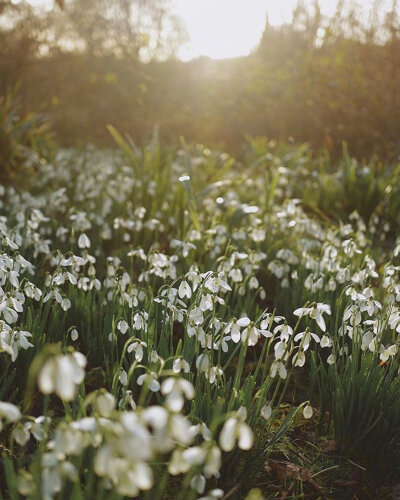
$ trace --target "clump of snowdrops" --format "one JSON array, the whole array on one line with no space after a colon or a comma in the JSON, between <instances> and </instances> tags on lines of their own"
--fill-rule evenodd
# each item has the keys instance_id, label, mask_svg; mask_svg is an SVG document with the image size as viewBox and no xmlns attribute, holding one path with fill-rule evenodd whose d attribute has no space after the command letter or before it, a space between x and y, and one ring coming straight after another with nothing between
<instances>
[{"instance_id":1,"label":"clump of snowdrops","mask_svg":"<svg viewBox=\"0 0 400 500\"><path fill-rule=\"evenodd\" d=\"M383 219L389 202L383 194L397 188L395 175L381 186L382 198L367 220L354 210L339 222L324 215L308 196L298 198L299 189L311 194L317 182L329 187L331 174L316 171L310 157L269 151L241 165L227 155L199 146L191 150L185 145L178 152L162 149L156 137L143 150L131 146L113 129L121 151L100 151L89 147L85 152L59 150L53 163L43 165L40 174L30 179L30 190L0 186L0 424L3 447L3 493L12 498L49 499L58 498L160 498L169 493L178 498L218 499L238 483L244 496L248 477L253 477L295 418L311 419L316 408L327 433L332 427L343 451L356 452L373 438L398 455L399 412L394 408L399 400L400 281L400 242L393 237L393 218ZM296 389L297 378L306 374L310 381L308 394ZM290 402L292 409L282 415L282 404Z\"/></svg>"}]
</instances>

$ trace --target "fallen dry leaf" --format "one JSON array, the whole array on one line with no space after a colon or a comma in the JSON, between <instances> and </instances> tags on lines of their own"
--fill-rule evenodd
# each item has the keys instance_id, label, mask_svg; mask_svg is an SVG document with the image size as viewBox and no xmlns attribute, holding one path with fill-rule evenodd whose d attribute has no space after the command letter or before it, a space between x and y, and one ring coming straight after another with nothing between
<instances>
[{"instance_id":1,"label":"fallen dry leaf","mask_svg":"<svg viewBox=\"0 0 400 500\"><path fill-rule=\"evenodd\" d=\"M326 452L330 452L337 451L338 449L338 444L335 440L331 439L327 439L319 443L319 445L322 451Z\"/></svg>"}]
</instances>

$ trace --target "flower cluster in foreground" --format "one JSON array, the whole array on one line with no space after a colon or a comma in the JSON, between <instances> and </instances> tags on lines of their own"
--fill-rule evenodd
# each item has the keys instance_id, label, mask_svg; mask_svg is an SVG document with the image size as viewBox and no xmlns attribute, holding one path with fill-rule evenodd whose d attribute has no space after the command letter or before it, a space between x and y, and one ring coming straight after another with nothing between
<instances>
[{"instance_id":1,"label":"flower cluster in foreground","mask_svg":"<svg viewBox=\"0 0 400 500\"><path fill-rule=\"evenodd\" d=\"M89 150L83 155L61 149L52 164L43 165L41 175L32 178L30 191L8 187L0 190L0 428L12 452L3 456L8 471L6 490L30 498L106 497L112 489L117 498L162 495L166 488L181 498L220 499L233 476L252 462L261 444L264 459L295 418L311 419L314 412L309 400L302 402L282 420L282 403L289 387L296 386L297 373L307 373L311 358L321 377L320 386L336 399L332 381L346 373L348 362L367 370L381 370L378 376L396 384L399 377L400 311L400 241L391 241L377 214L366 220L354 211L345 223L327 223L295 196L298 187L278 156L253 164L253 176L244 168L224 168L233 162L225 154L179 151L174 159L160 157L155 143L137 155L137 164L127 165L122 154ZM379 255L370 250L377 233L386 250ZM267 163L273 174L274 193L263 179ZM314 183L300 168L304 190ZM345 400L335 399L337 409Z\"/></svg>"}]
</instances>

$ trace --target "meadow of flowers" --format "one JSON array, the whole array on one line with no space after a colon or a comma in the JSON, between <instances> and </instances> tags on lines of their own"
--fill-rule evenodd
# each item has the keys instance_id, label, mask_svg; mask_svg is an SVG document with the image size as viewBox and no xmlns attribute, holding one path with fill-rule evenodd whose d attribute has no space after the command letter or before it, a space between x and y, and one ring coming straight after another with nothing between
<instances>
[{"instance_id":1,"label":"meadow of flowers","mask_svg":"<svg viewBox=\"0 0 400 500\"><path fill-rule=\"evenodd\" d=\"M156 136L144 149L128 143L111 128L120 150L58 150L51 162L41 162L35 173L27 166L20 182L0 186L0 496L12 499L162 499L279 498L285 485L292 484L288 498L334 498L345 485L344 466L384 478L385 484L395 485L400 469L400 238L400 168L379 163L359 164L345 152L339 161L314 156L306 146L280 146L262 139L251 140L240 162L223 153L182 143L180 149L162 148ZM278 462L282 487L272 488Z\"/></svg>"}]
</instances>

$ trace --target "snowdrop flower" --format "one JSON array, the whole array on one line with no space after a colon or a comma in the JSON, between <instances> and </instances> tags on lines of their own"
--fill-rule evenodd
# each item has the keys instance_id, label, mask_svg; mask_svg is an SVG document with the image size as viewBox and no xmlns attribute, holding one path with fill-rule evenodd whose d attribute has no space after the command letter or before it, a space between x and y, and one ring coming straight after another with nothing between
<instances>
[{"instance_id":1,"label":"snowdrop flower","mask_svg":"<svg viewBox=\"0 0 400 500\"><path fill-rule=\"evenodd\" d=\"M275 344L274 349L275 360L280 360L284 359L285 361L289 357L288 346L287 342L284 340L280 340Z\"/></svg>"},{"instance_id":2,"label":"snowdrop flower","mask_svg":"<svg viewBox=\"0 0 400 500\"><path fill-rule=\"evenodd\" d=\"M289 326L286 321L284 323L276 326L273 331L274 334L280 334L280 338L284 341L288 341L291 335L293 335L293 331L292 327Z\"/></svg>"},{"instance_id":3,"label":"snowdrop flower","mask_svg":"<svg viewBox=\"0 0 400 500\"><path fill-rule=\"evenodd\" d=\"M345 290L345 294L351 298L353 302L358 301L362 302L366 300L366 296L363 294L358 292L354 287L350 286Z\"/></svg>"},{"instance_id":4,"label":"snowdrop flower","mask_svg":"<svg viewBox=\"0 0 400 500\"><path fill-rule=\"evenodd\" d=\"M353 239L350 239L343 241L342 246L344 253L350 258L354 256L354 254L362 254L361 250L358 249L356 244Z\"/></svg>"},{"instance_id":5,"label":"snowdrop flower","mask_svg":"<svg viewBox=\"0 0 400 500\"><path fill-rule=\"evenodd\" d=\"M11 307L7 306L7 301L3 301L0 305L0 312L2 315L4 319L8 324L12 324L18 321L18 313Z\"/></svg>"},{"instance_id":6,"label":"snowdrop flower","mask_svg":"<svg viewBox=\"0 0 400 500\"><path fill-rule=\"evenodd\" d=\"M214 384L217 380L221 379L223 375L223 371L220 367L216 366L211 366L205 373L205 375L208 380L210 384Z\"/></svg>"},{"instance_id":7,"label":"snowdrop flower","mask_svg":"<svg viewBox=\"0 0 400 500\"><path fill-rule=\"evenodd\" d=\"M270 405L271 404L265 404L261 409L260 414L265 420L269 420L272 414L272 409Z\"/></svg>"},{"instance_id":8,"label":"snowdrop flower","mask_svg":"<svg viewBox=\"0 0 400 500\"><path fill-rule=\"evenodd\" d=\"M39 389L45 394L56 393L62 400L69 401L74 399L77 387L84 379L85 373L84 369L87 361L85 356L77 351L72 354L56 356L52 357L46 361L39 373L38 380Z\"/></svg>"},{"instance_id":9,"label":"snowdrop flower","mask_svg":"<svg viewBox=\"0 0 400 500\"><path fill-rule=\"evenodd\" d=\"M391 346L387 348L386 349L383 345L382 347L382 351L380 354L380 360L383 362L385 362L389 360L389 358L394 356L397 354L398 350L397 346L395 344Z\"/></svg>"},{"instance_id":10,"label":"snowdrop flower","mask_svg":"<svg viewBox=\"0 0 400 500\"><path fill-rule=\"evenodd\" d=\"M27 282L24 287L24 292L27 297L32 298L37 301L39 301L42 296L42 291L37 287L33 284L29 282Z\"/></svg>"},{"instance_id":11,"label":"snowdrop flower","mask_svg":"<svg viewBox=\"0 0 400 500\"><path fill-rule=\"evenodd\" d=\"M368 348L372 341L373 342L375 340L373 332L371 330L367 330L363 335L362 337L361 348L364 351Z\"/></svg>"},{"instance_id":12,"label":"snowdrop flower","mask_svg":"<svg viewBox=\"0 0 400 500\"><path fill-rule=\"evenodd\" d=\"M29 429L33 436L37 441L42 441L47 437L47 433L46 428L48 428L51 422L50 417L46 416L40 416L29 422L25 422L25 426Z\"/></svg>"},{"instance_id":13,"label":"snowdrop flower","mask_svg":"<svg viewBox=\"0 0 400 500\"><path fill-rule=\"evenodd\" d=\"M206 312L208 310L212 311L214 306L213 296L210 294L203 294L201 297L199 306L202 312Z\"/></svg>"},{"instance_id":14,"label":"snowdrop flower","mask_svg":"<svg viewBox=\"0 0 400 500\"><path fill-rule=\"evenodd\" d=\"M204 493L206 484L206 480L204 476L202 475L195 475L191 480L190 484L192 489L196 491L196 492L200 494Z\"/></svg>"},{"instance_id":15,"label":"snowdrop flower","mask_svg":"<svg viewBox=\"0 0 400 500\"><path fill-rule=\"evenodd\" d=\"M208 371L210 365L210 361L209 356L207 353L203 353L198 356L196 360L196 368L201 371L206 372Z\"/></svg>"},{"instance_id":16,"label":"snowdrop flower","mask_svg":"<svg viewBox=\"0 0 400 500\"><path fill-rule=\"evenodd\" d=\"M209 276L206 280L204 284L204 286L214 293L218 293L221 289L225 291L231 291L232 289L227 282L223 280L223 273L218 273L218 275L216 276Z\"/></svg>"},{"instance_id":17,"label":"snowdrop flower","mask_svg":"<svg viewBox=\"0 0 400 500\"><path fill-rule=\"evenodd\" d=\"M254 323L251 323L248 327L243 330L241 337L243 343L247 343L247 345L252 346L256 345L258 341L260 334L260 330L256 327Z\"/></svg>"},{"instance_id":18,"label":"snowdrop flower","mask_svg":"<svg viewBox=\"0 0 400 500\"><path fill-rule=\"evenodd\" d=\"M200 307L193 307L188 314L188 318L190 323L195 325L198 326L203 324L204 322L204 317L203 312Z\"/></svg>"},{"instance_id":19,"label":"snowdrop flower","mask_svg":"<svg viewBox=\"0 0 400 500\"><path fill-rule=\"evenodd\" d=\"M178 358L173 360L173 372L176 373L176 374L181 372L182 371L185 373L189 373L190 371L190 366L188 362L184 359L182 358Z\"/></svg>"},{"instance_id":20,"label":"snowdrop flower","mask_svg":"<svg viewBox=\"0 0 400 500\"><path fill-rule=\"evenodd\" d=\"M238 447L243 450L248 450L253 446L254 438L252 430L245 422L247 416L247 412L245 408L241 407L237 414L227 419L222 429L219 439L219 444L223 451L229 452L234 449L236 442L238 442Z\"/></svg>"},{"instance_id":21,"label":"snowdrop flower","mask_svg":"<svg viewBox=\"0 0 400 500\"><path fill-rule=\"evenodd\" d=\"M73 328L70 332L71 340L75 342L78 338L79 336L78 332L76 328Z\"/></svg>"},{"instance_id":22,"label":"snowdrop flower","mask_svg":"<svg viewBox=\"0 0 400 500\"><path fill-rule=\"evenodd\" d=\"M82 432L78 429L76 425L71 424L63 420L58 426L55 432L53 445L52 450L57 456L70 455L79 456L82 452L85 445Z\"/></svg>"},{"instance_id":23,"label":"snowdrop flower","mask_svg":"<svg viewBox=\"0 0 400 500\"><path fill-rule=\"evenodd\" d=\"M206 478L214 477L216 478L220 478L221 458L221 451L218 446L212 445L211 447L207 447L207 451L206 458L204 464L203 472Z\"/></svg>"},{"instance_id":24,"label":"snowdrop flower","mask_svg":"<svg viewBox=\"0 0 400 500\"><path fill-rule=\"evenodd\" d=\"M28 472L23 469L18 470L17 483L17 488L19 493L23 496L27 496L32 495L35 491L36 487L34 479L32 475Z\"/></svg>"},{"instance_id":25,"label":"snowdrop flower","mask_svg":"<svg viewBox=\"0 0 400 500\"><path fill-rule=\"evenodd\" d=\"M116 405L116 401L114 396L108 392L104 390L100 390L97 394L94 401L94 408L99 415L106 418L110 417Z\"/></svg>"},{"instance_id":26,"label":"snowdrop flower","mask_svg":"<svg viewBox=\"0 0 400 500\"><path fill-rule=\"evenodd\" d=\"M297 342L301 339L302 344L302 348L305 352L308 349L310 344L311 338L316 342L318 343L320 342L320 338L315 334L311 332L310 332L309 328L306 328L306 330L295 335L294 340L296 342Z\"/></svg>"},{"instance_id":27,"label":"snowdrop flower","mask_svg":"<svg viewBox=\"0 0 400 500\"><path fill-rule=\"evenodd\" d=\"M331 309L329 305L321 303L315 303L309 307L296 309L293 314L300 317L309 315L308 316L315 320L320 329L324 332L326 331L326 325L323 316L324 313L330 315L331 313Z\"/></svg>"},{"instance_id":28,"label":"snowdrop flower","mask_svg":"<svg viewBox=\"0 0 400 500\"><path fill-rule=\"evenodd\" d=\"M320 344L322 348L331 347L332 345L332 343L330 339L327 335L325 335L321 338L320 343Z\"/></svg>"},{"instance_id":29,"label":"snowdrop flower","mask_svg":"<svg viewBox=\"0 0 400 500\"><path fill-rule=\"evenodd\" d=\"M241 332L240 327L247 327L250 323L251 322L249 318L245 316L246 317L243 317L238 320L235 318L229 322L226 326L223 333L230 334L231 338L234 343L238 343L240 341L241 337Z\"/></svg>"},{"instance_id":30,"label":"snowdrop flower","mask_svg":"<svg viewBox=\"0 0 400 500\"><path fill-rule=\"evenodd\" d=\"M204 461L206 457L206 449L202 447L198 446L193 446L183 450L179 449L175 449L173 453L168 466L168 470L171 475L183 474L189 471L193 467L201 465Z\"/></svg>"},{"instance_id":31,"label":"snowdrop flower","mask_svg":"<svg viewBox=\"0 0 400 500\"><path fill-rule=\"evenodd\" d=\"M202 276L198 273L198 269L193 266L192 265L189 271L186 276L187 276L187 281L188 279L191 283L191 287L194 293L196 291L198 287L202 280Z\"/></svg>"},{"instance_id":32,"label":"snowdrop flower","mask_svg":"<svg viewBox=\"0 0 400 500\"><path fill-rule=\"evenodd\" d=\"M20 446L24 446L28 442L30 438L30 434L28 428L21 423L18 423L14 428L12 433L12 437Z\"/></svg>"},{"instance_id":33,"label":"snowdrop flower","mask_svg":"<svg viewBox=\"0 0 400 500\"><path fill-rule=\"evenodd\" d=\"M136 404L133 398L132 391L130 390L125 390L125 393L118 403L118 407L119 409L123 409L128 405L130 406L132 410L136 409Z\"/></svg>"},{"instance_id":34,"label":"snowdrop flower","mask_svg":"<svg viewBox=\"0 0 400 500\"><path fill-rule=\"evenodd\" d=\"M119 380L122 385L125 386L128 384L128 375L126 371L121 367L120 371Z\"/></svg>"},{"instance_id":35,"label":"snowdrop flower","mask_svg":"<svg viewBox=\"0 0 400 500\"><path fill-rule=\"evenodd\" d=\"M361 311L358 305L354 304L349 306L348 306L344 312L343 319L343 321L350 321L350 322L352 326L359 326L362 320L362 316Z\"/></svg>"},{"instance_id":36,"label":"snowdrop flower","mask_svg":"<svg viewBox=\"0 0 400 500\"><path fill-rule=\"evenodd\" d=\"M160 389L160 384L157 379L157 375L154 371L150 373L146 373L139 376L137 380L137 385L141 386L145 383L146 383L150 391L154 392L158 392Z\"/></svg>"},{"instance_id":37,"label":"snowdrop flower","mask_svg":"<svg viewBox=\"0 0 400 500\"><path fill-rule=\"evenodd\" d=\"M189 400L193 399L195 394L194 389L192 383L185 379L179 378L170 377L163 381L161 388L161 393L166 396L165 404L169 410L175 412L179 412L182 410L184 403L184 397Z\"/></svg>"},{"instance_id":38,"label":"snowdrop flower","mask_svg":"<svg viewBox=\"0 0 400 500\"><path fill-rule=\"evenodd\" d=\"M228 343L231 339L232 338L228 335L229 336L224 336L215 342L214 343L214 349L217 350L221 347L222 351L226 353L229 349L229 345Z\"/></svg>"},{"instance_id":39,"label":"snowdrop flower","mask_svg":"<svg viewBox=\"0 0 400 500\"><path fill-rule=\"evenodd\" d=\"M20 420L21 416L21 413L18 407L11 403L5 402L0 401L0 433L3 428L4 423L14 423Z\"/></svg>"},{"instance_id":40,"label":"snowdrop flower","mask_svg":"<svg viewBox=\"0 0 400 500\"><path fill-rule=\"evenodd\" d=\"M19 349L21 348L25 350L31 347L34 347L32 343L28 341L28 338L32 337L32 334L30 332L19 330L11 330L11 328L5 336L8 337L8 341L6 343L6 338L3 337L2 333L5 333L5 329L3 332L0 331L0 349L1 349L9 353L13 362L17 359Z\"/></svg>"},{"instance_id":41,"label":"snowdrop flower","mask_svg":"<svg viewBox=\"0 0 400 500\"><path fill-rule=\"evenodd\" d=\"M334 364L336 360L334 354L330 354L327 359L327 363L330 365Z\"/></svg>"},{"instance_id":42,"label":"snowdrop flower","mask_svg":"<svg viewBox=\"0 0 400 500\"><path fill-rule=\"evenodd\" d=\"M71 301L67 298L63 298L61 302L61 308L65 311L69 310L71 307Z\"/></svg>"},{"instance_id":43,"label":"snowdrop flower","mask_svg":"<svg viewBox=\"0 0 400 500\"><path fill-rule=\"evenodd\" d=\"M145 342L140 341L136 341L130 343L127 349L127 352L130 353L134 350L136 361L141 362L143 358L144 354L143 347L147 347L147 343Z\"/></svg>"},{"instance_id":44,"label":"snowdrop flower","mask_svg":"<svg viewBox=\"0 0 400 500\"><path fill-rule=\"evenodd\" d=\"M248 281L248 286L250 290L255 290L259 288L259 282L256 276L252 276Z\"/></svg>"},{"instance_id":45,"label":"snowdrop flower","mask_svg":"<svg viewBox=\"0 0 400 500\"><path fill-rule=\"evenodd\" d=\"M194 438L200 434L201 434L204 440L206 441L210 441L211 439L211 432L210 430L204 422L201 422L203 423L192 425L190 428L190 432L193 438Z\"/></svg>"},{"instance_id":46,"label":"snowdrop flower","mask_svg":"<svg viewBox=\"0 0 400 500\"><path fill-rule=\"evenodd\" d=\"M117 329L123 334L125 334L128 330L129 326L127 322L124 320L120 320L117 324Z\"/></svg>"},{"instance_id":47,"label":"snowdrop flower","mask_svg":"<svg viewBox=\"0 0 400 500\"><path fill-rule=\"evenodd\" d=\"M142 461L137 460L133 461L128 458L114 456L112 446L107 445L100 449L95 458L94 465L94 469L97 475L108 478L118 494L124 496L131 498L139 495L141 490L145 491L151 489L154 479L152 470L148 464Z\"/></svg>"},{"instance_id":48,"label":"snowdrop flower","mask_svg":"<svg viewBox=\"0 0 400 500\"><path fill-rule=\"evenodd\" d=\"M311 418L313 414L313 410L310 404L308 404L304 407L303 411L303 415L305 419L309 419Z\"/></svg>"},{"instance_id":49,"label":"snowdrop flower","mask_svg":"<svg viewBox=\"0 0 400 500\"><path fill-rule=\"evenodd\" d=\"M243 276L242 271L238 268L233 268L229 271L228 275L230 279L231 278L233 282L238 283L242 282L243 280Z\"/></svg>"},{"instance_id":50,"label":"snowdrop flower","mask_svg":"<svg viewBox=\"0 0 400 500\"><path fill-rule=\"evenodd\" d=\"M287 378L287 371L286 367L282 361L278 360L277 360L272 364L270 374L272 378L276 378L275 377L278 372L280 378L285 379Z\"/></svg>"},{"instance_id":51,"label":"snowdrop flower","mask_svg":"<svg viewBox=\"0 0 400 500\"><path fill-rule=\"evenodd\" d=\"M147 331L147 326L148 314L146 311L143 311L135 313L134 318L133 328L136 330L142 330Z\"/></svg>"},{"instance_id":52,"label":"snowdrop flower","mask_svg":"<svg viewBox=\"0 0 400 500\"><path fill-rule=\"evenodd\" d=\"M201 497L200 496L198 500L217 500L223 497L224 493L223 489L217 488L207 492L209 493L205 496Z\"/></svg>"},{"instance_id":53,"label":"snowdrop flower","mask_svg":"<svg viewBox=\"0 0 400 500\"><path fill-rule=\"evenodd\" d=\"M292 362L293 366L297 366L301 367L304 366L306 360L305 353L303 350L299 350L293 357Z\"/></svg>"},{"instance_id":54,"label":"snowdrop flower","mask_svg":"<svg viewBox=\"0 0 400 500\"><path fill-rule=\"evenodd\" d=\"M89 239L87 235L84 233L83 233L79 236L78 243L78 247L82 249L89 248L90 248L91 244Z\"/></svg>"},{"instance_id":55,"label":"snowdrop flower","mask_svg":"<svg viewBox=\"0 0 400 500\"><path fill-rule=\"evenodd\" d=\"M184 281L181 281L178 291L178 294L181 299L183 299L184 297L188 297L186 298L189 299L192 297L192 291L190 286L186 280L182 280Z\"/></svg>"}]
</instances>

